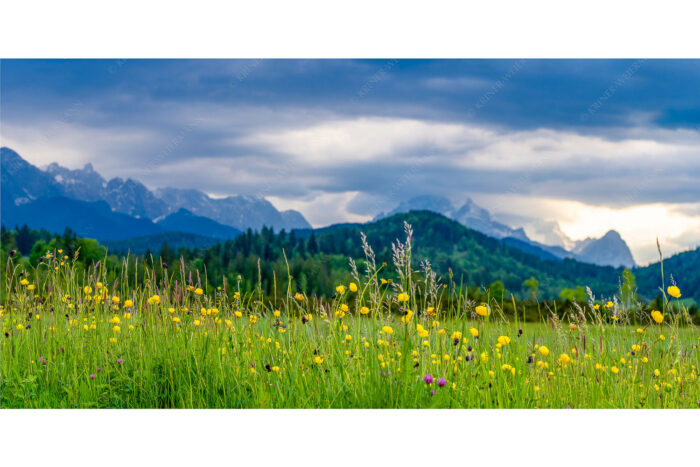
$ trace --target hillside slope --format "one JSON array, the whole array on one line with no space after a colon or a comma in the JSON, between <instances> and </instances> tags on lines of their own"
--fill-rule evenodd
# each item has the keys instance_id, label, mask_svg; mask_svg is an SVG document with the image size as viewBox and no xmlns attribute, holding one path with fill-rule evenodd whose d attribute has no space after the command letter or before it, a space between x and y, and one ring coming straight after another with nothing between
<instances>
[{"instance_id":1,"label":"hillside slope","mask_svg":"<svg viewBox=\"0 0 700 467\"><path fill-rule=\"evenodd\" d=\"M569 259L559 260L545 259L513 247L504 242L468 228L458 222L429 211L413 211L394 215L368 224L345 225L341 228L320 229L314 232L322 252L333 252L355 257L362 257L360 231L365 233L379 260L391 262L391 243L404 237L404 220L413 226L414 236L414 259L428 259L435 269L445 276L451 268L457 283L462 279L470 285L488 285L500 279L509 291L519 292L524 289L523 282L533 276L539 281L540 292L547 297L557 296L562 289L583 285L589 285L595 293L609 295L616 291L622 269L608 266L598 266Z\"/></svg>"}]
</instances>

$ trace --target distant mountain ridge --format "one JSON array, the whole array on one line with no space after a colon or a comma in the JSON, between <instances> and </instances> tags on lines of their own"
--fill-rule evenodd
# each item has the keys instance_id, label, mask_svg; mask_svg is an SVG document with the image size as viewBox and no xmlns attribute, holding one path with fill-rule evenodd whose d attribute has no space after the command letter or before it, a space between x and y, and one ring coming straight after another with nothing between
<instances>
[{"instance_id":1,"label":"distant mountain ridge","mask_svg":"<svg viewBox=\"0 0 700 467\"><path fill-rule=\"evenodd\" d=\"M460 208L456 208L450 201L442 197L426 195L416 197L402 202L393 210L386 214L382 213L375 217L374 221L399 213L422 210L426 210L438 213L456 221L463 225L495 238L504 240L508 245L536 255L544 259L556 258L561 259L568 258L603 266L624 267L631 268L636 265L630 249L626 243L616 231L612 230L599 239L589 238L579 242L572 242L568 239L562 239L562 243L572 245L571 249L566 249L560 246L545 245L530 239L522 228L515 229L492 219L491 214L468 198Z\"/></svg>"},{"instance_id":2,"label":"distant mountain ridge","mask_svg":"<svg viewBox=\"0 0 700 467\"><path fill-rule=\"evenodd\" d=\"M241 231L228 225L224 225L206 217L194 215L193 213L183 208L162 219L158 220L156 224L168 231L176 231L190 233L212 238L221 239L231 239L241 234Z\"/></svg>"},{"instance_id":3,"label":"distant mountain ridge","mask_svg":"<svg viewBox=\"0 0 700 467\"><path fill-rule=\"evenodd\" d=\"M301 213L292 210L279 212L268 200L261 196L253 196L237 195L219 199L209 197L203 192L192 189L162 188L155 191L156 196L168 204L178 208L183 208L198 215L207 217L223 224L231 226L242 231L248 229L259 230L264 226L272 227L276 230L286 230L310 228L311 226L306 220Z\"/></svg>"},{"instance_id":4,"label":"distant mountain ridge","mask_svg":"<svg viewBox=\"0 0 700 467\"><path fill-rule=\"evenodd\" d=\"M114 178L108 181L95 171L91 164L86 164L83 169L71 170L53 162L44 171L32 165L11 149L2 146L0 150L0 167L2 171L2 197L3 223L14 223L12 216L20 215L30 221L29 225L40 227L37 217L22 215L23 205L47 198L64 198L87 202L104 201L114 213L121 213L137 219L149 220L148 226L141 235L154 234L151 224L155 224L184 208L192 213L194 217L190 219L196 225L186 226L180 222L178 227L186 227L185 232L202 234L205 216L216 224L207 224L215 230L211 237L228 238L235 231L239 232L248 229L259 230L264 226L279 230L305 229L311 227L301 213L292 210L279 212L271 203L261 196L232 196L222 199L213 199L201 191L166 188L152 191L137 180ZM77 204L84 212L83 220L88 221L87 212L93 212L93 206ZM48 208L52 203L41 203L32 207L33 214L38 215L37 209L41 206ZM91 226L89 230L95 232L104 232L99 226ZM99 218L103 219L106 213L101 208ZM221 229L224 225L234 230ZM80 235L88 235L84 230ZM84 229L89 225L81 224ZM177 219L171 218L169 223Z\"/></svg>"},{"instance_id":5,"label":"distant mountain ridge","mask_svg":"<svg viewBox=\"0 0 700 467\"><path fill-rule=\"evenodd\" d=\"M164 201L157 198L149 189L139 182L129 179L114 178L108 181L103 178L99 173L94 170L91 164L86 164L83 169L72 170L61 166L54 162L47 167L46 171L61 188L65 196L87 201L99 199L106 201L113 210L139 218L145 217L152 220L168 212L170 208Z\"/></svg>"},{"instance_id":6,"label":"distant mountain ridge","mask_svg":"<svg viewBox=\"0 0 700 467\"><path fill-rule=\"evenodd\" d=\"M58 233L63 232L66 228L70 228L81 236L101 240L111 240L156 234L165 230L148 219L141 219L113 211L104 200L89 202L60 196L41 198L23 203L18 206L13 205L11 198L7 196L3 186L2 195L2 207L0 215L3 225L12 227L26 224L32 228L43 229Z\"/></svg>"},{"instance_id":7,"label":"distant mountain ridge","mask_svg":"<svg viewBox=\"0 0 700 467\"><path fill-rule=\"evenodd\" d=\"M428 195L422 195L402 202L394 209L386 214L382 213L375 217L374 221L397 214L411 211L424 210L435 212L443 215L475 230L498 239L511 237L526 241L530 241L523 229L513 229L501 223L494 221L487 210L475 204L471 199L467 198L466 202L458 209L446 198Z\"/></svg>"}]
</instances>

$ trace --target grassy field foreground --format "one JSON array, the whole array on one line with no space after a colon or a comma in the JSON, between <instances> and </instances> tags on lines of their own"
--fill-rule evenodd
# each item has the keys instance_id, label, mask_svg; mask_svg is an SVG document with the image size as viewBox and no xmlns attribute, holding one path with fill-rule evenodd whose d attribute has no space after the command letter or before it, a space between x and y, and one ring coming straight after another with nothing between
<instances>
[{"instance_id":1,"label":"grassy field foreground","mask_svg":"<svg viewBox=\"0 0 700 467\"><path fill-rule=\"evenodd\" d=\"M24 271L9 259L3 275L5 302L0 310L2 332L0 368L0 405L4 408L160 408L569 408L697 408L700 403L698 333L679 307L672 306L681 291L671 285L662 310L650 310L636 304L624 306L616 297L581 304L578 313L563 317L543 309L541 323L527 323L517 319L504 319L497 299L475 304L455 283L442 284L425 262L417 272L412 269L409 226L407 242L395 244L392 273L386 265L377 265L369 246L360 268L351 260L352 283L339 284L331 300L309 297L296 290L293 278L282 278L280 296L264 297L260 291L241 295L234 284L208 291L205 281L181 269L158 281L150 269L140 266L141 281L123 274L113 283L105 283L106 271L98 263L82 274L61 251L48 252L38 268Z\"/></svg>"}]
</instances>

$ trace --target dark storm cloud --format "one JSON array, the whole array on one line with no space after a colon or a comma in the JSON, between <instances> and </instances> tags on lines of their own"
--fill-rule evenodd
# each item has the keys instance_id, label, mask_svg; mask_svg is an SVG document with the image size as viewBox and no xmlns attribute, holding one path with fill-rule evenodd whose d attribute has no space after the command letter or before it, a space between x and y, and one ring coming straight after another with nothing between
<instances>
[{"instance_id":1,"label":"dark storm cloud","mask_svg":"<svg viewBox=\"0 0 700 467\"><path fill-rule=\"evenodd\" d=\"M400 199L422 192L461 198L470 193L522 193L612 206L649 202L692 202L699 199L700 168L687 149L666 148L657 159L643 153L635 161L629 148L623 157L599 153L596 146L562 149L558 140L572 134L592 138L600 137L611 144L645 137L665 144L674 140L673 131L684 131L689 146L696 144L700 117L700 63L692 60L384 60L27 60L3 60L2 67L3 139L33 148L30 155L48 162L56 148L74 146L55 155L59 162L75 166L91 160L105 175L134 176L150 186L170 185L203 189L213 193L261 193L282 198L300 198L319 193L361 192L371 198ZM487 128L491 136L454 147L442 143L458 136L451 133L432 142L429 127L424 138L403 146L398 135L395 151L357 159L338 157L330 151L320 163L287 147L284 131L313 128L329 121L349 122L368 117ZM561 163L535 162L521 166L471 164L474 154L508 136L527 149L521 158L552 151ZM538 128L562 133L539 141ZM251 135L268 134L268 139L251 141ZM524 142L517 137L524 132L533 132ZM566 150L580 154L563 158Z\"/></svg>"}]
</instances>

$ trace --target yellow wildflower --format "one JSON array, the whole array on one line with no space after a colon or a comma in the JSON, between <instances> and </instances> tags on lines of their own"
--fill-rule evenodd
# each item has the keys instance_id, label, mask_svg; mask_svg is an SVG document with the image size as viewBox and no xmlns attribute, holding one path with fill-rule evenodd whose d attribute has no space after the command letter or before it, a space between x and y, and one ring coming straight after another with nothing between
<instances>
[{"instance_id":1,"label":"yellow wildflower","mask_svg":"<svg viewBox=\"0 0 700 467\"><path fill-rule=\"evenodd\" d=\"M507 336L499 336L497 340L498 343L502 346L508 345L511 341L509 337Z\"/></svg>"},{"instance_id":2,"label":"yellow wildflower","mask_svg":"<svg viewBox=\"0 0 700 467\"><path fill-rule=\"evenodd\" d=\"M679 298L681 297L681 293L679 288L677 286L673 285L671 287L670 285L667 289L668 294L675 298Z\"/></svg>"}]
</instances>

